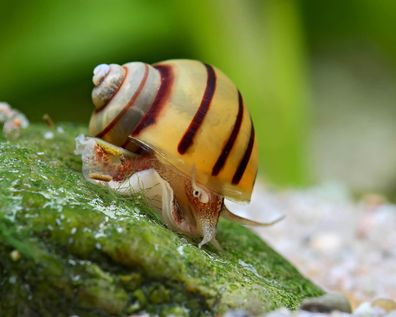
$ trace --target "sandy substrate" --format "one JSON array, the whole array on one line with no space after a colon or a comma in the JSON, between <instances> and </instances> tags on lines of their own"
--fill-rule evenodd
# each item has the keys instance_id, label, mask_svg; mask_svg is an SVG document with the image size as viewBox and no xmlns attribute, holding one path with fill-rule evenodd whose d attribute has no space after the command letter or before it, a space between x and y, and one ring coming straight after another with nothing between
<instances>
[{"instance_id":1,"label":"sandy substrate","mask_svg":"<svg viewBox=\"0 0 396 317\"><path fill-rule=\"evenodd\" d=\"M364 313L368 316L386 316L385 312L371 311L369 305L375 298L384 298L396 300L396 205L387 204L381 197L374 195L367 195L359 201L355 201L347 190L339 185L331 184L307 190L295 191L284 191L277 193L266 190L263 185L257 184L251 204L243 213L251 218L269 221L277 217L281 214L286 215L285 219L272 227L258 228L253 229L258 233L277 250L292 262L300 271L327 291L344 293L350 301L357 317ZM284 312L277 315L272 316L292 316ZM396 317L396 311L387 314ZM294 316L310 316L302 313Z\"/></svg>"}]
</instances>

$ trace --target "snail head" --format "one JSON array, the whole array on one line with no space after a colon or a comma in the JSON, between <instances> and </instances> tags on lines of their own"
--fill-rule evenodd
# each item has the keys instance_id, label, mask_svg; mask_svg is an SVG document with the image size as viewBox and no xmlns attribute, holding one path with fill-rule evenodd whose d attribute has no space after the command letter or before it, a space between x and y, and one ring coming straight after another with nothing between
<instances>
[{"instance_id":1,"label":"snail head","mask_svg":"<svg viewBox=\"0 0 396 317\"><path fill-rule=\"evenodd\" d=\"M223 206L223 197L211 191L202 185L201 185L196 182L195 171L195 167L193 170L191 179L186 181L185 186L185 191L192 214L194 215L197 231L203 238L199 245L200 247L205 244L215 239L217 222Z\"/></svg>"}]
</instances>

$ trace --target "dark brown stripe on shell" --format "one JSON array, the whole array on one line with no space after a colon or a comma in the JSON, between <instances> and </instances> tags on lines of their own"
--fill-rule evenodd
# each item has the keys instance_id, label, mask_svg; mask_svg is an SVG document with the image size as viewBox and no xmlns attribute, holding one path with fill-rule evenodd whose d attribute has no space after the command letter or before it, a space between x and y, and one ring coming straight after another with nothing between
<instances>
[{"instance_id":1,"label":"dark brown stripe on shell","mask_svg":"<svg viewBox=\"0 0 396 317\"><path fill-rule=\"evenodd\" d=\"M225 145L212 170L212 175L214 176L218 175L221 170L225 164L226 161L231 151L237 137L238 136L242 121L243 117L243 102L242 97L239 91L238 92L238 113L234 124L233 129Z\"/></svg>"},{"instance_id":2,"label":"dark brown stripe on shell","mask_svg":"<svg viewBox=\"0 0 396 317\"><path fill-rule=\"evenodd\" d=\"M250 159L253 148L255 136L255 133L253 123L251 119L250 118L251 124L251 130L248 144L244 154L234 175L232 179L232 184L236 185L237 184L239 183L244 173Z\"/></svg>"},{"instance_id":3,"label":"dark brown stripe on shell","mask_svg":"<svg viewBox=\"0 0 396 317\"><path fill-rule=\"evenodd\" d=\"M173 76L172 67L169 65L156 65L155 68L159 71L161 79L161 83L155 98L150 108L137 124L131 135L134 137L141 133L142 130L156 122L158 116L167 100L168 100L173 82Z\"/></svg>"},{"instance_id":4,"label":"dark brown stripe on shell","mask_svg":"<svg viewBox=\"0 0 396 317\"><path fill-rule=\"evenodd\" d=\"M96 109L94 110L94 114L96 114L100 112L106 108L106 107L115 96L121 88L128 74L128 68L124 66L123 68L124 70L124 75L122 80L113 93L103 106L98 109ZM104 80L103 78L102 83Z\"/></svg>"},{"instance_id":5,"label":"dark brown stripe on shell","mask_svg":"<svg viewBox=\"0 0 396 317\"><path fill-rule=\"evenodd\" d=\"M143 89L148 77L149 70L147 65L145 65L145 69L144 72L143 77L137 89L129 101L118 114L105 128L105 129L96 135L96 137L101 138L107 134L117 123L133 105Z\"/></svg>"},{"instance_id":6,"label":"dark brown stripe on shell","mask_svg":"<svg viewBox=\"0 0 396 317\"><path fill-rule=\"evenodd\" d=\"M178 145L178 151L180 154L184 154L192 144L195 136L205 117L207 113L215 91L216 87L216 75L213 67L207 64L204 64L206 68L208 76L207 77L207 82L204 94L201 103L190 124L184 135Z\"/></svg>"}]
</instances>

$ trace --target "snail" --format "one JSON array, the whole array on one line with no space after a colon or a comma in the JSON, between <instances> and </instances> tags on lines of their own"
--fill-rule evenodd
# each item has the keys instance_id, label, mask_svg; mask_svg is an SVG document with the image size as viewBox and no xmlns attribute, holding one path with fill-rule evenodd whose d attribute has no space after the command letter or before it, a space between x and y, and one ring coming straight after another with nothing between
<instances>
[{"instance_id":1,"label":"snail","mask_svg":"<svg viewBox=\"0 0 396 317\"><path fill-rule=\"evenodd\" d=\"M209 242L215 243L216 227L220 215L249 225L270 225L281 219L268 223L260 223L238 216L227 209L224 203L224 198L240 202L249 202L256 177L258 161L257 146L252 119L245 105L241 94L229 78L213 66L192 60L168 60L151 65L140 62L133 62L122 65L110 64L101 64L94 69L92 99L95 109L92 114L89 125L89 138L80 136L77 140L77 153L82 154L84 175L92 182L108 186L123 194L142 190L151 203L161 211L162 219L168 227L187 236L201 238L200 247Z\"/></svg>"}]
</instances>

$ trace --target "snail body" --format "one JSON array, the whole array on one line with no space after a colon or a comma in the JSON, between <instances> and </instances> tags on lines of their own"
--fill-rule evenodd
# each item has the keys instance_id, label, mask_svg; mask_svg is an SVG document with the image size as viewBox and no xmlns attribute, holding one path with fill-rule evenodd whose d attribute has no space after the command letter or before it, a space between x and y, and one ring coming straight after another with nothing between
<instances>
[{"instance_id":1,"label":"snail body","mask_svg":"<svg viewBox=\"0 0 396 317\"><path fill-rule=\"evenodd\" d=\"M171 165L164 163L157 159L154 153L135 154L97 138L84 137L82 135L76 138L76 154L82 154L83 172L86 179L90 182L108 187L121 194L128 195L142 193L149 203L160 211L163 221L170 229L194 238L204 237L199 246L214 240L218 218L223 209L224 197L210 191L203 186L196 183L194 176L187 176L181 173Z\"/></svg>"},{"instance_id":2,"label":"snail body","mask_svg":"<svg viewBox=\"0 0 396 317\"><path fill-rule=\"evenodd\" d=\"M162 202L162 215L167 226L186 235L204 237L200 245L214 239L217 222L221 213L242 221L238 216L234 216L224 208L224 197L237 201L246 202L250 200L257 172L257 148L253 123L240 93L231 80L215 67L194 60L170 60L151 65L139 62L126 63L122 66L114 64L97 66L94 71L92 99L95 106L89 125L89 133L91 137L101 139L115 146L133 153L129 170L130 178L124 177L123 182L129 186L133 186L131 178L146 176L148 184L153 179L160 179L164 181L162 201L169 205L166 213ZM119 182L114 188L121 188ZM165 194L172 190L172 194ZM100 141L102 148L104 143Z\"/></svg>"}]
</instances>

